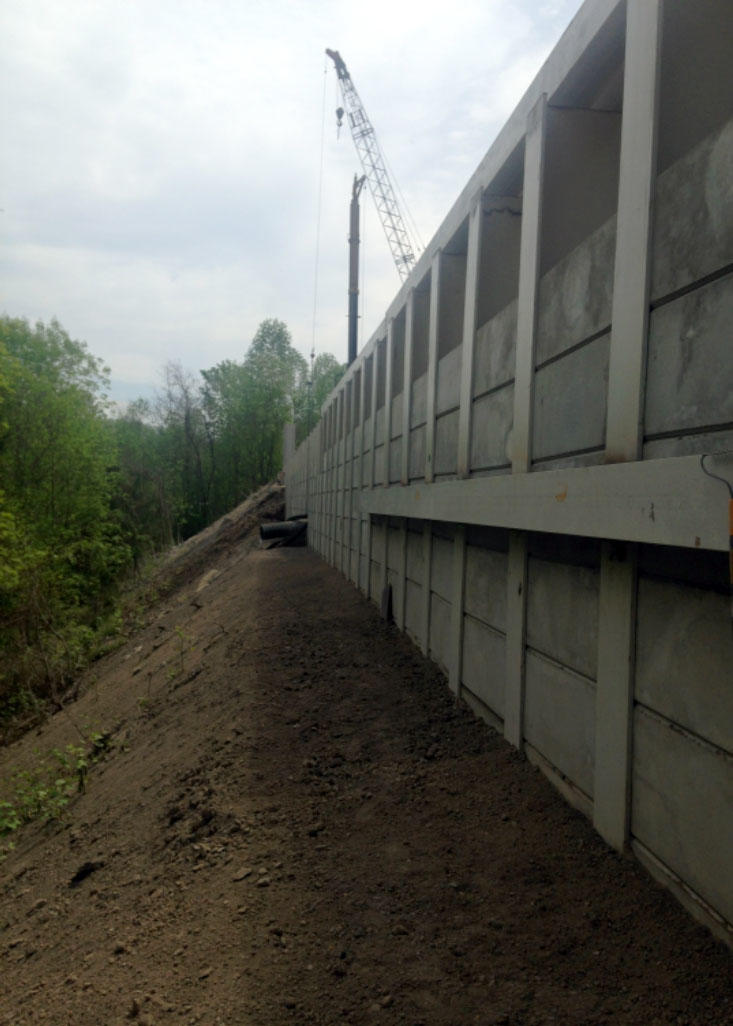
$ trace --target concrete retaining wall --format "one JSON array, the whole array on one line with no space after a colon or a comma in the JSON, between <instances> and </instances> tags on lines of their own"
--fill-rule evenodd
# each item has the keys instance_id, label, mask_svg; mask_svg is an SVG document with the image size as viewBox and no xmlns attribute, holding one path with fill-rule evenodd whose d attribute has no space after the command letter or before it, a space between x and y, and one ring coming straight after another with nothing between
<instances>
[{"instance_id":1,"label":"concrete retaining wall","mask_svg":"<svg viewBox=\"0 0 733 1026\"><path fill-rule=\"evenodd\" d=\"M288 513L309 513L309 543L376 602L390 586L395 622L445 671L450 687L537 764L616 849L628 847L702 919L730 943L733 919L733 648L729 610L727 490L701 467L733 481L733 350L733 28L726 0L632 4L588 0L461 194L375 334L325 404L319 426L286 465Z\"/></svg>"}]
</instances>

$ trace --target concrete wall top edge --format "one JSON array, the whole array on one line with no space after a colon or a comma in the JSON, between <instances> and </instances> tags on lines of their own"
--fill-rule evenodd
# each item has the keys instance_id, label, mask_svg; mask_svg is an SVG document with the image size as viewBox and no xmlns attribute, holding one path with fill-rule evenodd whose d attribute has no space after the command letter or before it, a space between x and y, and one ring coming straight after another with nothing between
<instances>
[{"instance_id":1,"label":"concrete wall top edge","mask_svg":"<svg viewBox=\"0 0 733 1026\"><path fill-rule=\"evenodd\" d=\"M498 134L418 260L410 275L402 285L387 309L385 317L358 354L356 359L322 406L323 413L345 382L371 353L378 339L385 337L387 321L397 316L406 302L409 291L416 286L430 269L434 255L449 242L468 215L479 194L491 184L525 136L528 114L543 94L553 95L582 56L585 50L624 0L587 0L580 8Z\"/></svg>"}]
</instances>

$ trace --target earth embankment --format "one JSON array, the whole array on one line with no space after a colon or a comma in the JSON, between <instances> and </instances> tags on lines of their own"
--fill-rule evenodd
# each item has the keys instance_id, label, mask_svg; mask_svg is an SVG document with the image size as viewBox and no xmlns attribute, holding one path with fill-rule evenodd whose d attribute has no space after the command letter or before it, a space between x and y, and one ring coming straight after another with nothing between
<instances>
[{"instance_id":1,"label":"earth embankment","mask_svg":"<svg viewBox=\"0 0 733 1026\"><path fill-rule=\"evenodd\" d=\"M640 1026L733 1022L732 957L632 861L615 855L530 765L451 697L440 674L345 580L305 549L259 550L255 532L260 517L278 518L282 494L274 488L176 552L163 570L159 597L127 644L89 669L76 702L36 732L0 752L0 777L89 730L110 735L106 750L60 822L30 824L16 835L17 847L0 866L0 1022L14 1025L182 1024L220 1026L353 1023L536 1026L601 1023Z\"/></svg>"}]
</instances>

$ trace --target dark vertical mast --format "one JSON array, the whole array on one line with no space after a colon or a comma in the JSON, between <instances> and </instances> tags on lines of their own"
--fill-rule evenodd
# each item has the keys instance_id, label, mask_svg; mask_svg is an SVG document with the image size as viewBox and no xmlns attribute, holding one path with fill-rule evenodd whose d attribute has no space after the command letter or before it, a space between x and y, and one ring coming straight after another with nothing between
<instances>
[{"instance_id":1,"label":"dark vertical mast","mask_svg":"<svg viewBox=\"0 0 733 1026\"><path fill-rule=\"evenodd\" d=\"M348 362L349 366L355 359L357 354L358 313L358 302L359 248L360 244L359 229L359 197L365 181L365 176L358 178L355 174L352 189L352 196L350 206L349 257L348 316Z\"/></svg>"}]
</instances>

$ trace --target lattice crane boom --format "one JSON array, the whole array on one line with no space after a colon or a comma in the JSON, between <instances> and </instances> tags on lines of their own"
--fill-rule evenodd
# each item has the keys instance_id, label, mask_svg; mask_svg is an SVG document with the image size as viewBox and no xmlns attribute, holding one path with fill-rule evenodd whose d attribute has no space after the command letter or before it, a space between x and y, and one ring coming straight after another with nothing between
<instances>
[{"instance_id":1,"label":"lattice crane boom","mask_svg":"<svg viewBox=\"0 0 733 1026\"><path fill-rule=\"evenodd\" d=\"M392 186L374 129L368 117L345 63L337 51L326 49L326 53L334 62L352 137L355 145L394 260L401 280L405 280L414 266L416 260L410 238L402 217L394 190Z\"/></svg>"}]
</instances>

